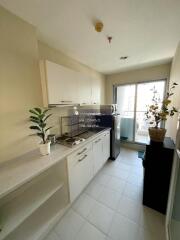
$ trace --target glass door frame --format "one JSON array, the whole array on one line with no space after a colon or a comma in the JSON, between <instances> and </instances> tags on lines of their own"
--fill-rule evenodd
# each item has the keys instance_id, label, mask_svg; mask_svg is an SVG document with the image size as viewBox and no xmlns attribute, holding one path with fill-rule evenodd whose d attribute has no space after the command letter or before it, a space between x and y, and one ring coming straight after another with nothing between
<instances>
[{"instance_id":1,"label":"glass door frame","mask_svg":"<svg viewBox=\"0 0 180 240\"><path fill-rule=\"evenodd\" d=\"M171 179L169 193L167 209L167 212L165 222L165 227L167 240L173 240L172 237L172 227L171 229L173 211L174 203L176 192L178 176L179 173L180 175L180 154L177 152L180 150L176 149L175 150L173 162L172 172L171 175Z\"/></svg>"},{"instance_id":2,"label":"glass door frame","mask_svg":"<svg viewBox=\"0 0 180 240\"><path fill-rule=\"evenodd\" d=\"M131 141L127 141L127 143L132 143L137 144L146 145L146 143L143 143L135 141L135 136L136 132L135 131L136 121L136 117L137 101L137 89L139 84L151 83L155 82L164 81L165 84L163 96L165 96L165 95L167 92L169 86L169 82L167 78L164 78L162 79L151 80L145 81L131 82L119 84L114 84L113 87L113 104L116 104L117 102L117 87L122 86L131 85L135 85L135 93L134 110L134 114L133 131L133 140Z\"/></svg>"}]
</instances>

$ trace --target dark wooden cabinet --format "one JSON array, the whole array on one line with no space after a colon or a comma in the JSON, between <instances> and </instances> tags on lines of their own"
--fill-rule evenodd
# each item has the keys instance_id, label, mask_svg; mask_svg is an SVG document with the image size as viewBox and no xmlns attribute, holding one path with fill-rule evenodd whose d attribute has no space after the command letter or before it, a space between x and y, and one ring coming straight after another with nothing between
<instances>
[{"instance_id":1,"label":"dark wooden cabinet","mask_svg":"<svg viewBox=\"0 0 180 240\"><path fill-rule=\"evenodd\" d=\"M169 138L165 138L164 143L150 142L150 144L146 145L146 150L143 162L144 170L144 177L143 200L143 204L160 212L164 214L166 213L168 197L170 183L172 166L173 162L174 146L175 148L173 141Z\"/></svg>"}]
</instances>

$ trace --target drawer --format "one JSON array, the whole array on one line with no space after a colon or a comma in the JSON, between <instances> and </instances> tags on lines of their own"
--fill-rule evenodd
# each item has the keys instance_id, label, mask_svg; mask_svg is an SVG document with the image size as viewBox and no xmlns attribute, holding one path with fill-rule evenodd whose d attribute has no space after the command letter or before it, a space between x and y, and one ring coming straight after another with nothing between
<instances>
[{"instance_id":1,"label":"drawer","mask_svg":"<svg viewBox=\"0 0 180 240\"><path fill-rule=\"evenodd\" d=\"M102 133L100 136L96 138L93 142L93 144L96 144L100 142L101 140L102 142L103 137Z\"/></svg>"},{"instance_id":2,"label":"drawer","mask_svg":"<svg viewBox=\"0 0 180 240\"><path fill-rule=\"evenodd\" d=\"M110 135L110 131L105 131L103 134L103 136L109 136Z\"/></svg>"},{"instance_id":3,"label":"drawer","mask_svg":"<svg viewBox=\"0 0 180 240\"><path fill-rule=\"evenodd\" d=\"M83 157L88 154L88 153L92 148L92 144L90 143L88 144L87 144L81 148L77 150L67 157L68 165L69 169L70 168L74 166L79 162L80 162Z\"/></svg>"}]
</instances>

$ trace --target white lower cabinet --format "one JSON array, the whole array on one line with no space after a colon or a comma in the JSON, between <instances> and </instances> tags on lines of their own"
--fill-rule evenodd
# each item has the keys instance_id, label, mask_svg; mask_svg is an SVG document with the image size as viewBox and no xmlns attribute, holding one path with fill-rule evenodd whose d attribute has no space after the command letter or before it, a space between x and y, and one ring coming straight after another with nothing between
<instances>
[{"instance_id":1,"label":"white lower cabinet","mask_svg":"<svg viewBox=\"0 0 180 240\"><path fill-rule=\"evenodd\" d=\"M43 239L46 234L50 231L63 215L69 205L69 192L70 194L70 202L73 202L83 190L102 166L109 156L109 131L107 130L97 136L97 138L88 143L68 156L37 175L14 191L12 191L0 199L0 226L2 230L0 233L0 240L36 240Z\"/></svg>"},{"instance_id":2,"label":"white lower cabinet","mask_svg":"<svg viewBox=\"0 0 180 240\"><path fill-rule=\"evenodd\" d=\"M110 131L106 131L104 134L103 139L103 163L105 163L110 156Z\"/></svg>"},{"instance_id":3,"label":"white lower cabinet","mask_svg":"<svg viewBox=\"0 0 180 240\"><path fill-rule=\"evenodd\" d=\"M93 165L94 175L99 171L103 164L103 137L101 136L99 137L93 141Z\"/></svg>"},{"instance_id":4,"label":"white lower cabinet","mask_svg":"<svg viewBox=\"0 0 180 240\"><path fill-rule=\"evenodd\" d=\"M109 157L110 155L110 131L106 131L100 135L94 140L90 143L84 146L77 151L68 156L67 159L68 171L69 183L70 201L73 202L83 190L91 180L102 167Z\"/></svg>"},{"instance_id":5,"label":"white lower cabinet","mask_svg":"<svg viewBox=\"0 0 180 240\"><path fill-rule=\"evenodd\" d=\"M93 141L93 161L94 171L94 175L101 169L104 164L108 159L110 155L110 131L105 131L102 135Z\"/></svg>"},{"instance_id":6,"label":"white lower cabinet","mask_svg":"<svg viewBox=\"0 0 180 240\"><path fill-rule=\"evenodd\" d=\"M93 176L93 171L92 152L92 144L87 144L89 145L85 145L85 146L69 156L68 156L67 160L68 164L69 186L70 190L70 200L71 202L75 200L77 197L82 191L88 183L89 183Z\"/></svg>"}]
</instances>

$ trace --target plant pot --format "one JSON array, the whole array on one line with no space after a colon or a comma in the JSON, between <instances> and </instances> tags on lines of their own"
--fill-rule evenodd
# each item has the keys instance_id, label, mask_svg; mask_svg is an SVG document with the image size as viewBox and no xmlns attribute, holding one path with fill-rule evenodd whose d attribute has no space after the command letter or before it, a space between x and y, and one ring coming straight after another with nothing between
<instances>
[{"instance_id":1,"label":"plant pot","mask_svg":"<svg viewBox=\"0 0 180 240\"><path fill-rule=\"evenodd\" d=\"M149 130L149 134L151 142L152 141L159 142L163 142L165 137L166 131L167 130L163 128L159 128L151 127L147 130Z\"/></svg>"},{"instance_id":2,"label":"plant pot","mask_svg":"<svg viewBox=\"0 0 180 240\"><path fill-rule=\"evenodd\" d=\"M50 141L44 144L42 143L40 143L39 147L41 155L46 156L44 155L49 155L50 153Z\"/></svg>"}]
</instances>

